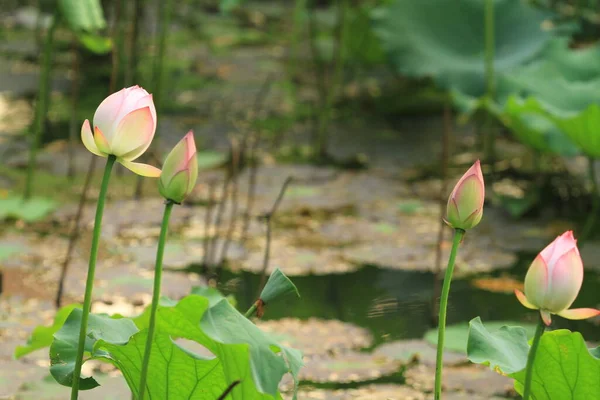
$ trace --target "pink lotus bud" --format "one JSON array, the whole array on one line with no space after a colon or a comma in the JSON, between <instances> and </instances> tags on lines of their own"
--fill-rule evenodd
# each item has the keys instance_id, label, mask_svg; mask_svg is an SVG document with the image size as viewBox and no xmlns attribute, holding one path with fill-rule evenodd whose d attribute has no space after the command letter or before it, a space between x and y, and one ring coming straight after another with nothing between
<instances>
[{"instance_id":1,"label":"pink lotus bud","mask_svg":"<svg viewBox=\"0 0 600 400\"><path fill-rule=\"evenodd\" d=\"M189 131L184 137L172 150L168 155L165 161L159 180L159 191L163 197L176 203L181 203L192 191L195 185L198 174L198 163L196 155L196 149L193 132Z\"/></svg>"},{"instance_id":2,"label":"pink lotus bud","mask_svg":"<svg viewBox=\"0 0 600 400\"><path fill-rule=\"evenodd\" d=\"M151 143L155 133L157 121L156 112L151 95L145 90L136 85L132 87L125 88L109 96L98 106L93 119L93 130L88 119L84 122L81 132L82 140L86 148L94 154L103 157L113 155L117 157L117 161L135 173L143 176L156 177L160 176L160 170L150 165L132 162L143 154L147 150Z\"/></svg>"},{"instance_id":3,"label":"pink lotus bud","mask_svg":"<svg viewBox=\"0 0 600 400\"><path fill-rule=\"evenodd\" d=\"M525 293L515 290L518 300L527 308L539 310L546 325L551 325L551 314L556 314L568 319L578 320L600 315L600 310L588 308L568 309L576 298L581 288L583 280L583 264L572 231L568 231L557 238L542 251L538 255L532 263L525 277Z\"/></svg>"},{"instance_id":4,"label":"pink lotus bud","mask_svg":"<svg viewBox=\"0 0 600 400\"><path fill-rule=\"evenodd\" d=\"M446 221L452 228L466 230L475 227L480 221L482 217L485 194L485 190L484 181L479 160L477 160L473 166L463 175L454 188L448 200L447 207Z\"/></svg>"}]
</instances>

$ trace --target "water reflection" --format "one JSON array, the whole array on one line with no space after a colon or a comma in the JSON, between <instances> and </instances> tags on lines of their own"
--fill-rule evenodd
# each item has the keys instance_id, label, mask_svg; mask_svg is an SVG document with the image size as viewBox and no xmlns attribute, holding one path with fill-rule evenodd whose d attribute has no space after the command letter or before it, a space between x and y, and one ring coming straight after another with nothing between
<instances>
[{"instance_id":1,"label":"water reflection","mask_svg":"<svg viewBox=\"0 0 600 400\"><path fill-rule=\"evenodd\" d=\"M432 273L384 269L368 266L352 273L320 276L302 276L293 278L303 298L289 297L268 306L264 319L277 319L285 317L337 319L369 329L373 334L376 344L389 340L421 338L426 331L434 326L432 315L433 277ZM492 292L478 288L472 284L472 280L453 280L448 313L448 324L466 322L479 315L484 321L503 320L534 322L538 313L523 308L512 293ZM229 271L223 271L220 289L227 294L234 294L238 301L239 310L244 310L251 305L257 292L260 278L257 274L246 272L235 274ZM586 270L586 277L580 296L573 307L597 306L600 289L600 275ZM564 328L580 331L588 341L600 341L600 331L593 321L570 321L555 317L553 324L553 329ZM525 274L528 256L508 273L518 279Z\"/></svg>"}]
</instances>

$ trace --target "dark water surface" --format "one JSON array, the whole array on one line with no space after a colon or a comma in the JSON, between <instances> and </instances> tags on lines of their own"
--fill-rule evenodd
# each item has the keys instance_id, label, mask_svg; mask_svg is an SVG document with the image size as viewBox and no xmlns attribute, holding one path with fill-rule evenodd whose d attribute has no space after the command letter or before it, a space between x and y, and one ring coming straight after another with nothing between
<instances>
[{"instance_id":1,"label":"dark water surface","mask_svg":"<svg viewBox=\"0 0 600 400\"><path fill-rule=\"evenodd\" d=\"M391 340L421 338L426 331L434 327L434 320L432 316L433 273L384 269L371 266L366 266L353 273L341 274L300 276L292 278L302 297L298 299L292 295L266 307L265 319L278 319L286 317L336 319L363 327L371 331L376 345ZM448 311L448 324L466 322L479 315L484 322L497 320L536 323L539 314L532 310L525 309L517 300L513 293L499 293L481 289L472 284L473 279L457 279L452 282ZM236 295L239 310L246 310L254 302L260 282L260 275L248 272L235 273L223 270L220 288L224 293ZM583 286L573 307L597 307L600 290L600 274L586 270ZM600 327L591 320L571 321L554 315L552 329L563 328L581 332L587 341L600 342ZM522 280L533 256L523 256L513 268L504 274Z\"/></svg>"}]
</instances>

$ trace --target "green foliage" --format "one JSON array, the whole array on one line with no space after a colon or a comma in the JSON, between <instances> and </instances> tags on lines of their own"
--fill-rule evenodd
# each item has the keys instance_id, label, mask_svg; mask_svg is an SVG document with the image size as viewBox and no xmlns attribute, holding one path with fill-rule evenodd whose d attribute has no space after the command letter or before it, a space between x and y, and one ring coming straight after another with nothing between
<instances>
[{"instance_id":1,"label":"green foliage","mask_svg":"<svg viewBox=\"0 0 600 400\"><path fill-rule=\"evenodd\" d=\"M370 14L372 9L365 6L359 7L348 7L345 13L346 17L345 23L347 24L342 44L343 48L342 53L346 62L356 64L369 66L379 64L385 62L385 56L379 40L374 31L371 22ZM338 28L337 12L334 8L318 12L318 19L320 31L315 44L322 60L329 63L333 61L336 50L336 38L334 37Z\"/></svg>"},{"instance_id":2,"label":"green foliage","mask_svg":"<svg viewBox=\"0 0 600 400\"><path fill-rule=\"evenodd\" d=\"M112 48L112 43L110 39L98 33L106 27L106 22L100 0L58 0L61 16L83 46L88 50L97 54L107 54Z\"/></svg>"},{"instance_id":3,"label":"green foliage","mask_svg":"<svg viewBox=\"0 0 600 400\"><path fill-rule=\"evenodd\" d=\"M533 366L533 377L531 391L532 398L539 400L552 400L556 399L573 400L586 400L596 398L600 392L600 359L593 356L586 346L584 339L580 333L566 330L557 330L543 334L541 339ZM515 379L515 389L522 395L525 378L525 370L509 375Z\"/></svg>"},{"instance_id":4,"label":"green foliage","mask_svg":"<svg viewBox=\"0 0 600 400\"><path fill-rule=\"evenodd\" d=\"M209 300L209 306L211 307L215 305L222 299L226 299L234 308L237 304L235 297L231 294L225 297L219 290L213 287L205 286L197 286L192 288L191 294L192 294L204 297Z\"/></svg>"},{"instance_id":5,"label":"green foliage","mask_svg":"<svg viewBox=\"0 0 600 400\"><path fill-rule=\"evenodd\" d=\"M267 305L277 298L288 294L295 293L299 298L300 296L298 290L292 281L277 267L271 274L267 282L260 295L260 299Z\"/></svg>"},{"instance_id":6,"label":"green foliage","mask_svg":"<svg viewBox=\"0 0 600 400\"><path fill-rule=\"evenodd\" d=\"M60 8L61 14L71 29L75 31L82 31L91 32L106 28L106 22L104 17L100 0L59 0L58 4Z\"/></svg>"},{"instance_id":7,"label":"green foliage","mask_svg":"<svg viewBox=\"0 0 600 400\"><path fill-rule=\"evenodd\" d=\"M231 393L229 398L235 400L259 400L282 399L277 389L284 374L291 373L295 381L302 362L301 354L297 351L280 345L243 316L215 290L196 288L197 292L206 293L207 297L191 295L176 303L171 301L162 302L158 309L156 325L157 329L152 348L147 389L150 398L188 399L215 400L233 381L242 381ZM90 315L86 348L89 359L98 359L114 364L122 373L134 395L138 393L139 387L140 371L149 321L149 308L142 315L132 320L118 317L114 318L102 315ZM56 330L67 311L61 311L54 325L39 334L36 340L31 339L31 346L42 347L47 344L48 335L54 332L54 341L51 346L51 373L58 382L67 386L71 385L78 334L81 318L81 310L75 307L61 329ZM99 385L92 376L81 380L81 389L91 389ZM195 346L204 348L201 355L181 341L192 341Z\"/></svg>"},{"instance_id":8,"label":"green foliage","mask_svg":"<svg viewBox=\"0 0 600 400\"><path fill-rule=\"evenodd\" d=\"M589 156L596 158L600 157L600 132L596 128L600 122L600 102L591 104L581 112L566 111L553 106L534 97L530 97L520 104L522 108L530 112L535 112L550 119L580 150Z\"/></svg>"},{"instance_id":9,"label":"green foliage","mask_svg":"<svg viewBox=\"0 0 600 400\"><path fill-rule=\"evenodd\" d=\"M469 360L474 363L489 365L494 369L498 368L505 373L512 373L522 370L526 366L529 347L526 332L524 328L517 326L503 326L498 329L490 331L482 324L480 317L477 317L469 322L469 332L468 337L467 352Z\"/></svg>"},{"instance_id":10,"label":"green foliage","mask_svg":"<svg viewBox=\"0 0 600 400\"><path fill-rule=\"evenodd\" d=\"M484 2L480 0L459 0L455 1L437 0L396 0L391 4L377 10L374 14L375 30L390 61L400 73L413 77L431 76L442 88L455 90L479 98L485 93L484 66ZM550 14L534 8L522 1L504 0L495 0L495 31L496 47L494 64L497 75L501 75L531 60L541 52L553 34L541 29L541 24Z\"/></svg>"},{"instance_id":11,"label":"green foliage","mask_svg":"<svg viewBox=\"0 0 600 400\"><path fill-rule=\"evenodd\" d=\"M50 373L58 383L67 386L72 386L77 350L79 331L81 325L82 309L74 308L69 315L64 324L54 335L54 339L50 347L50 358L51 362ZM85 352L93 358L106 357L110 355L96 346L100 343L107 343L121 345L125 344L134 333L138 331L134 323L128 319L114 319L108 316L90 314L88 322L85 346ZM100 384L92 377L80 378L80 390L92 389Z\"/></svg>"},{"instance_id":12,"label":"green foliage","mask_svg":"<svg viewBox=\"0 0 600 400\"><path fill-rule=\"evenodd\" d=\"M448 350L464 353L467 353L470 324L464 323L446 326L445 347ZM499 330L502 327L506 325L511 326L519 325L523 326L528 338L532 338L535 332L536 325L532 324L522 324L511 321L493 321L486 324L488 330L492 332ZM424 339L437 347L437 329L431 329L425 333Z\"/></svg>"},{"instance_id":13,"label":"green foliage","mask_svg":"<svg viewBox=\"0 0 600 400\"><path fill-rule=\"evenodd\" d=\"M27 345L23 346L17 346L14 353L14 357L18 359L34 351L44 348L49 347L52 343L54 339L54 334L60 330L71 313L79 305L68 305L58 310L54 318L54 323L50 326L39 326L35 328L27 342Z\"/></svg>"},{"instance_id":14,"label":"green foliage","mask_svg":"<svg viewBox=\"0 0 600 400\"><path fill-rule=\"evenodd\" d=\"M573 156L579 153L578 149L563 133L551 119L540 113L538 108L531 100L523 101L515 96L511 96L506 103L501 120L513 133L521 142L538 151L544 153L552 153L567 156Z\"/></svg>"},{"instance_id":15,"label":"green foliage","mask_svg":"<svg viewBox=\"0 0 600 400\"><path fill-rule=\"evenodd\" d=\"M10 195L0 199L0 220L11 218L19 219L28 222L35 222L44 218L57 208L57 203L51 199L39 197L31 198L27 200L23 200L21 196Z\"/></svg>"},{"instance_id":16,"label":"green foliage","mask_svg":"<svg viewBox=\"0 0 600 400\"><path fill-rule=\"evenodd\" d=\"M598 349L588 350L581 333L564 330L556 330L542 335L533 366L532 398L538 400L584 400L596 398L600 390L600 358L598 358ZM509 376L515 379L515 389L522 395L525 378L525 369L529 348L524 329L519 327L504 327L495 331L485 328L478 317L470 322L471 330L469 339L468 356L471 361L491 365L498 372Z\"/></svg>"},{"instance_id":17,"label":"green foliage","mask_svg":"<svg viewBox=\"0 0 600 400\"><path fill-rule=\"evenodd\" d=\"M112 47L112 42L110 38L105 37L98 35L90 34L83 32L78 34L78 38L82 45L88 50L96 54L106 54L111 51Z\"/></svg>"}]
</instances>

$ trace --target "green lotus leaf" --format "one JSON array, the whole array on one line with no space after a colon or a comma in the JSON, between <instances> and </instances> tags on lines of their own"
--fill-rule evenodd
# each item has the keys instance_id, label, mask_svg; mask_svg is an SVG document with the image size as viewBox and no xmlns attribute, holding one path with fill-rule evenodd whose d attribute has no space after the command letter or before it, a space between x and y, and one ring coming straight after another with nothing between
<instances>
[{"instance_id":1,"label":"green lotus leaf","mask_svg":"<svg viewBox=\"0 0 600 400\"><path fill-rule=\"evenodd\" d=\"M552 153L567 156L573 156L578 154L579 150L574 144L562 131L551 118L541 112L538 107L529 100L524 101L516 96L511 96L506 103L503 113L500 118L504 125L508 127L517 139L526 145L542 153Z\"/></svg>"},{"instance_id":2,"label":"green lotus leaf","mask_svg":"<svg viewBox=\"0 0 600 400\"><path fill-rule=\"evenodd\" d=\"M409 76L418 77L431 76L441 88L456 90L471 96L480 97L485 93L484 50L484 0L458 0L454 1L440 0L396 0L390 5L379 9L374 12L375 31L382 42L382 46L398 72ZM495 0L495 71L498 76L534 59L545 47L554 33L542 29L542 23L551 16L549 13L536 9L522 1L506 0Z\"/></svg>"}]
</instances>

